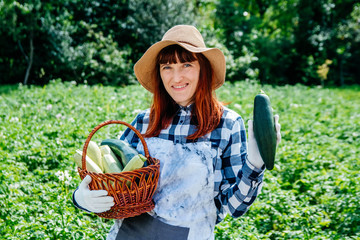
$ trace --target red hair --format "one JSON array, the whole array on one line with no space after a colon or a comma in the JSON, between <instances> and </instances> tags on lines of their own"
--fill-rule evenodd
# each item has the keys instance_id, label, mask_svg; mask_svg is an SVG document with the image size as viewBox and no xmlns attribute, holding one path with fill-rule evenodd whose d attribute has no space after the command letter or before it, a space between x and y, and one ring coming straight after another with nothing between
<instances>
[{"instance_id":1,"label":"red hair","mask_svg":"<svg viewBox=\"0 0 360 240\"><path fill-rule=\"evenodd\" d=\"M156 81L155 82L156 86L153 95L153 101L150 112L150 120L148 128L144 136L147 137L151 137L158 136L162 130L168 127L179 107L177 104L166 91L160 76L159 65L168 63L172 64L178 61L182 63L187 62L192 62L198 60L200 67L200 72L198 85L195 94L193 107L191 115L192 121L197 127L197 131L186 138L190 140L195 140L209 133L215 129L220 122L223 110L221 103L216 98L215 91L213 90L214 80L211 65L207 58L202 53L192 53L177 45L171 45L159 51L161 52L158 54L156 67L154 72Z\"/></svg>"}]
</instances>

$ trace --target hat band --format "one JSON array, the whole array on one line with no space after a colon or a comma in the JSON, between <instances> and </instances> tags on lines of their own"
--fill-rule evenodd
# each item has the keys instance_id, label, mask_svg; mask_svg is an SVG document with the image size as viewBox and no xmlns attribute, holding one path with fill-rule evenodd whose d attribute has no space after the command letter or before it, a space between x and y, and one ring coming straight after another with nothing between
<instances>
[{"instance_id":1,"label":"hat band","mask_svg":"<svg viewBox=\"0 0 360 240\"><path fill-rule=\"evenodd\" d=\"M190 45L194 47L199 47L189 42L183 41L177 41L180 43L184 43Z\"/></svg>"}]
</instances>

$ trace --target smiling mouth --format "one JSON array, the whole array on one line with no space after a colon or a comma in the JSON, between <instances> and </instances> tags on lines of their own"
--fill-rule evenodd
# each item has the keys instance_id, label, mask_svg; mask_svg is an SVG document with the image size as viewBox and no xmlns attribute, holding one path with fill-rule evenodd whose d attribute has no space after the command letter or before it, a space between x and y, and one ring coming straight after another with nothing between
<instances>
[{"instance_id":1,"label":"smiling mouth","mask_svg":"<svg viewBox=\"0 0 360 240\"><path fill-rule=\"evenodd\" d=\"M186 87L187 86L189 85L187 84L179 86L173 86L173 88L177 89L181 89Z\"/></svg>"}]
</instances>

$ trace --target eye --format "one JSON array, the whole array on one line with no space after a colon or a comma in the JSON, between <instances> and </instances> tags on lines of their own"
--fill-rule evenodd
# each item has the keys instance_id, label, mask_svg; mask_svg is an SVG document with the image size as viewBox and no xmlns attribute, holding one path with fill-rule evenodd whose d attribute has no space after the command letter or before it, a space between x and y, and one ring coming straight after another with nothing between
<instances>
[{"instance_id":1,"label":"eye","mask_svg":"<svg viewBox=\"0 0 360 240\"><path fill-rule=\"evenodd\" d=\"M167 70L172 68L168 65L162 65L161 68L161 70Z\"/></svg>"},{"instance_id":2,"label":"eye","mask_svg":"<svg viewBox=\"0 0 360 240\"><path fill-rule=\"evenodd\" d=\"M189 63L185 63L184 66L185 68L193 66Z\"/></svg>"}]
</instances>

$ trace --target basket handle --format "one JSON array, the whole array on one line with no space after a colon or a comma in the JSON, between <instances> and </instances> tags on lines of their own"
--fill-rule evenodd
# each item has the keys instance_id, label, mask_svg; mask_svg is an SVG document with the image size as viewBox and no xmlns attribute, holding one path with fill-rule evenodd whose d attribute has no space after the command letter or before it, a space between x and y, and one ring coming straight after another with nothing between
<instances>
[{"instance_id":1,"label":"basket handle","mask_svg":"<svg viewBox=\"0 0 360 240\"><path fill-rule=\"evenodd\" d=\"M126 122L119 120L109 120L101 123L93 129L89 135L86 140L83 148L82 159L82 169L85 170L86 170L86 156L88 145L91 139L96 132L101 128L107 125L112 124L121 124L126 126L136 133L135 134L139 137L139 138L144 148L145 157L146 157L149 164L155 164L155 163L154 159L151 158L149 152L147 145L143 137L139 131L134 127L130 124Z\"/></svg>"}]
</instances>

